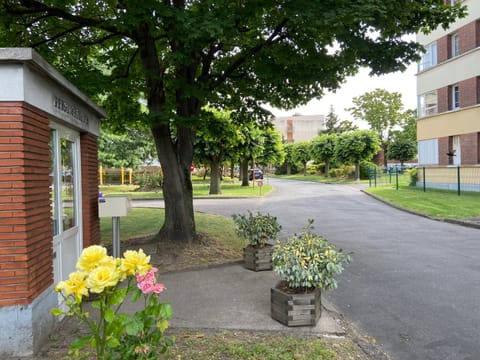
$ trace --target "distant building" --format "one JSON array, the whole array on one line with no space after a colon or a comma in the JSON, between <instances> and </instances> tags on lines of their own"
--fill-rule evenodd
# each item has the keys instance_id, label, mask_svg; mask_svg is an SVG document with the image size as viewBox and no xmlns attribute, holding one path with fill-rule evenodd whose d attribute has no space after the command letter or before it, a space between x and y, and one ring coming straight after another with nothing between
<instances>
[{"instance_id":1,"label":"distant building","mask_svg":"<svg viewBox=\"0 0 480 360\"><path fill-rule=\"evenodd\" d=\"M325 129L325 119L324 115L306 115L294 114L293 116L281 117L276 117L272 119L272 122L281 135L284 142L292 142L309 141L319 134L318 132Z\"/></svg>"}]
</instances>

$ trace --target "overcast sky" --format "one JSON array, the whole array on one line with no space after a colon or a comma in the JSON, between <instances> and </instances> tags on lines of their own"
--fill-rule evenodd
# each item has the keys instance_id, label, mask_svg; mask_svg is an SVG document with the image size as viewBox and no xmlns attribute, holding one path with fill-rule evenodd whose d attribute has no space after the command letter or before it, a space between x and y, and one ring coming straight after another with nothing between
<instances>
[{"instance_id":1,"label":"overcast sky","mask_svg":"<svg viewBox=\"0 0 480 360\"><path fill-rule=\"evenodd\" d=\"M416 86L416 79L417 63L412 63L404 73L394 73L381 76L369 77L368 73L369 69L361 69L356 76L348 78L341 88L335 93L326 93L322 99L310 101L306 106L287 111L273 108L269 108L275 116L290 116L295 113L299 113L303 115L315 115L319 114L326 115L329 111L331 104L335 112L339 116L341 120L353 120L351 114L344 109L352 106L352 98L359 96L367 92L373 91L377 88L385 89L390 92L397 92L401 93L404 106L404 110L409 109L415 109L417 105ZM361 123L357 125L363 127Z\"/></svg>"}]
</instances>

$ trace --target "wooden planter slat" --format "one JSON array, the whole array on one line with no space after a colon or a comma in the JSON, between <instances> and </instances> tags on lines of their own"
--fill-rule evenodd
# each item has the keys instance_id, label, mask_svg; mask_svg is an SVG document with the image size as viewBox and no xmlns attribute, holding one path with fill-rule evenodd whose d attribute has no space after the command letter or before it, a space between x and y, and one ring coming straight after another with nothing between
<instances>
[{"instance_id":1,"label":"wooden planter slat","mask_svg":"<svg viewBox=\"0 0 480 360\"><path fill-rule=\"evenodd\" d=\"M286 293L276 287L271 289L271 314L272 318L288 326L315 326L321 315L321 293L319 288L310 293L294 294Z\"/></svg>"},{"instance_id":2,"label":"wooden planter slat","mask_svg":"<svg viewBox=\"0 0 480 360\"><path fill-rule=\"evenodd\" d=\"M253 271L272 270L272 258L273 246L267 246L260 248L254 248L249 246L244 248L244 266L248 269L255 270Z\"/></svg>"}]
</instances>

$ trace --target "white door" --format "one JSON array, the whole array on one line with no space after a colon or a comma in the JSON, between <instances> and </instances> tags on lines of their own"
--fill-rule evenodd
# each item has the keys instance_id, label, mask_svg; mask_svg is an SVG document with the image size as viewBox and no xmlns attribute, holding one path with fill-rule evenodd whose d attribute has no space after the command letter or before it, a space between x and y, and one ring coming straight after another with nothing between
<instances>
[{"instance_id":1,"label":"white door","mask_svg":"<svg viewBox=\"0 0 480 360\"><path fill-rule=\"evenodd\" d=\"M453 136L452 143L452 148L454 155L453 160L453 164L456 165L461 165L461 151L460 136Z\"/></svg>"},{"instance_id":2,"label":"white door","mask_svg":"<svg viewBox=\"0 0 480 360\"><path fill-rule=\"evenodd\" d=\"M54 277L55 284L62 280L68 278L69 273L75 270L75 265L82 248L81 211L80 145L78 132L69 129L59 125L53 124L51 131L51 188L53 225Z\"/></svg>"}]
</instances>

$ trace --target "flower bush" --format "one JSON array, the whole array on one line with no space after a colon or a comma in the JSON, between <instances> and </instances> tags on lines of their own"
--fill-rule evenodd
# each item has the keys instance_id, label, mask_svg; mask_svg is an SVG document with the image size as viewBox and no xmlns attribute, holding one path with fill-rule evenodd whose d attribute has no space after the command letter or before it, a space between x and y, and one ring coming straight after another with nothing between
<instances>
[{"instance_id":1,"label":"flower bush","mask_svg":"<svg viewBox=\"0 0 480 360\"><path fill-rule=\"evenodd\" d=\"M309 220L308 225L299 236L296 235L287 239L284 243L277 243L274 248L273 255L273 269L283 280L287 282L289 289L294 292L303 292L310 291L316 288L327 290L337 288L337 283L333 276L339 274L343 271L343 264L350 262L350 256L344 253L341 249L337 250L335 246L313 232L313 220Z\"/></svg>"},{"instance_id":2,"label":"flower bush","mask_svg":"<svg viewBox=\"0 0 480 360\"><path fill-rule=\"evenodd\" d=\"M232 217L236 225L236 232L238 236L248 241L250 246L257 247L262 247L266 245L269 240L275 240L281 229L276 217L272 216L269 214L264 215L259 212L255 215L250 211L248 211L248 215L240 214L234 214Z\"/></svg>"},{"instance_id":3,"label":"flower bush","mask_svg":"<svg viewBox=\"0 0 480 360\"><path fill-rule=\"evenodd\" d=\"M76 339L70 346L70 354L77 357L95 356L98 360L129 359L158 359L158 352L165 352L173 340L164 338L163 334L169 324L172 314L171 306L167 303L159 303L159 294L165 290L165 286L157 281L156 275L157 269L150 264L150 257L145 254L142 249L138 251L125 251L122 258L115 258L108 256L105 247L95 245L84 249L76 264L77 271L71 273L68 279L57 284L54 290L61 294L64 300L64 306L52 310L53 315L77 318L88 330L88 335ZM143 309L131 315L120 311L128 295L134 303L143 297Z\"/></svg>"}]
</instances>

